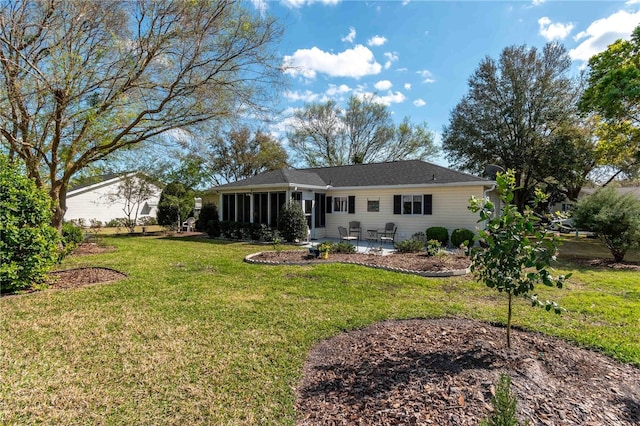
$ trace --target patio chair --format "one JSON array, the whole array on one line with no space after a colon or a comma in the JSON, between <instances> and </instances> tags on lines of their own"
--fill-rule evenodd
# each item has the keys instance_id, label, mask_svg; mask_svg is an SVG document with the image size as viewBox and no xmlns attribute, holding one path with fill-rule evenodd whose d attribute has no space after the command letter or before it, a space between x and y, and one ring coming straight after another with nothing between
<instances>
[{"instance_id":1,"label":"patio chair","mask_svg":"<svg viewBox=\"0 0 640 426\"><path fill-rule=\"evenodd\" d=\"M195 230L195 225L196 219L193 217L189 217L182 225L182 231L185 231L190 232Z\"/></svg>"},{"instance_id":2,"label":"patio chair","mask_svg":"<svg viewBox=\"0 0 640 426\"><path fill-rule=\"evenodd\" d=\"M356 234L357 234L359 240L362 236L362 231L361 229L360 222L358 221L350 221L348 231L349 235Z\"/></svg>"},{"instance_id":3,"label":"patio chair","mask_svg":"<svg viewBox=\"0 0 640 426\"><path fill-rule=\"evenodd\" d=\"M356 246L357 246L359 240L357 236L350 236L346 228L342 226L338 226L339 233L341 241L345 241L352 245L351 241L356 241Z\"/></svg>"},{"instance_id":4,"label":"patio chair","mask_svg":"<svg viewBox=\"0 0 640 426\"><path fill-rule=\"evenodd\" d=\"M390 222L391 223L386 223L385 226L384 231L381 233L380 238L381 243L383 244L386 242L391 242L392 246L395 242L395 236L397 231L397 227L394 223Z\"/></svg>"}]
</instances>

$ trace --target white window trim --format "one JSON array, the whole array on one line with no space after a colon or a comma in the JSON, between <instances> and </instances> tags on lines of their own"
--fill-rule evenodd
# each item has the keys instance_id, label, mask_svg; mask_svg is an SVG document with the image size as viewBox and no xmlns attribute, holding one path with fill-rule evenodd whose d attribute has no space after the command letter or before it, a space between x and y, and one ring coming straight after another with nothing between
<instances>
[{"instance_id":1,"label":"white window trim","mask_svg":"<svg viewBox=\"0 0 640 426\"><path fill-rule=\"evenodd\" d=\"M424 212L424 199L422 194L401 194L401 215L406 216L422 216ZM411 213L405 213L404 205L405 203L405 197L411 197ZM419 213L413 213L414 198L419 196L419 201L421 208Z\"/></svg>"}]
</instances>

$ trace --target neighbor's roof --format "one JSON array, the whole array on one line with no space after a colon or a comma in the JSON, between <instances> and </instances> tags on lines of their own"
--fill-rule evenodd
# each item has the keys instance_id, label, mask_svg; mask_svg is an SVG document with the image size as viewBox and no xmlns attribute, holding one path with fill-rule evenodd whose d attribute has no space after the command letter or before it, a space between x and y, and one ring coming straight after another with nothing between
<instances>
[{"instance_id":1,"label":"neighbor's roof","mask_svg":"<svg viewBox=\"0 0 640 426\"><path fill-rule=\"evenodd\" d=\"M301 169L283 169L275 171L266 172L240 181L219 186L214 189L228 189L260 186L279 185L290 186L294 185L319 187L330 185L335 188L343 187L396 186L409 185L467 183L475 182L489 184L489 180L419 160L407 160L381 163L359 164L343 166Z\"/></svg>"}]
</instances>

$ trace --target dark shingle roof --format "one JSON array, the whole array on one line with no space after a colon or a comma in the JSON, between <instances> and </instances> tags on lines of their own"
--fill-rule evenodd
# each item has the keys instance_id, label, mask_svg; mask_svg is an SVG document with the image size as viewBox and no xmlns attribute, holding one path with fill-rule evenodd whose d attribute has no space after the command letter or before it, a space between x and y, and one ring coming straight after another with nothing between
<instances>
[{"instance_id":1,"label":"dark shingle roof","mask_svg":"<svg viewBox=\"0 0 640 426\"><path fill-rule=\"evenodd\" d=\"M287 185L291 184L315 186L323 186L330 185L334 187L396 186L422 184L445 184L449 183L488 182L486 179L457 171L420 160L408 160L391 162L349 165L345 166L299 169L284 169L267 172L236 182L222 185L215 189L222 189L266 185Z\"/></svg>"}]
</instances>

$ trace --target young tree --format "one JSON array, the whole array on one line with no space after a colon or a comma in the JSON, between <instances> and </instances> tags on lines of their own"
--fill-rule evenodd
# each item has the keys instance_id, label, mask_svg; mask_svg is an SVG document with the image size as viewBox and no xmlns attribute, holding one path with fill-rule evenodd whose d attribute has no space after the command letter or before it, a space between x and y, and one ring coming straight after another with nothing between
<instances>
[{"instance_id":1,"label":"young tree","mask_svg":"<svg viewBox=\"0 0 640 426\"><path fill-rule=\"evenodd\" d=\"M291 149L310 167L327 166L337 166L349 164L378 162L405 159L424 159L435 155L438 151L433 142L433 135L425 123L418 125L412 124L407 116L398 127L393 124L391 113L385 105L378 103L373 95L361 97L351 96L344 111L332 100L323 103L306 105L304 109L297 111L294 116L293 129L288 136Z\"/></svg>"},{"instance_id":2,"label":"young tree","mask_svg":"<svg viewBox=\"0 0 640 426\"><path fill-rule=\"evenodd\" d=\"M66 195L70 180L76 173L126 147L143 143L178 129L191 129L211 121L232 117L250 108L261 109L272 101L271 93L283 80L276 48L282 30L273 18L263 15L240 1L167 1L145 0L124 2L114 1L45 1L26 0L1 2L0 14L0 141L11 154L24 160L29 175L40 188L47 188L55 206L52 224L59 229L66 210Z\"/></svg>"},{"instance_id":3,"label":"young tree","mask_svg":"<svg viewBox=\"0 0 640 426\"><path fill-rule=\"evenodd\" d=\"M167 185L163 190L160 197L158 205L157 216L158 224L164 226L168 226L179 231L183 221L193 211L194 205L194 197L195 193L180 183L173 182Z\"/></svg>"},{"instance_id":4,"label":"young tree","mask_svg":"<svg viewBox=\"0 0 640 426\"><path fill-rule=\"evenodd\" d=\"M584 229L594 232L610 251L616 262L622 262L627 251L636 248L640 248L640 200L631 194L618 194L614 188L607 187L600 189L593 194L579 200L572 214L572 219L575 226L580 229Z\"/></svg>"},{"instance_id":5,"label":"young tree","mask_svg":"<svg viewBox=\"0 0 640 426\"><path fill-rule=\"evenodd\" d=\"M510 336L512 315L513 296L521 296L529 298L533 306L540 305L548 311L552 309L557 313L561 313L561 308L554 302L541 302L533 292L537 283L561 288L570 275L553 277L549 269L550 262L555 259L557 241L555 237L534 228L535 217L532 210L528 208L521 213L514 204L515 177L513 170L503 174L499 172L496 178L497 188L501 202L501 211L488 199L471 198L469 209L480 216L479 222L486 222L486 228L479 229L476 238L483 244L472 249L471 257L472 261L471 269L475 277L489 287L507 294L508 303L506 339L508 348L511 348ZM537 190L536 202L542 201L544 196Z\"/></svg>"},{"instance_id":6,"label":"young tree","mask_svg":"<svg viewBox=\"0 0 640 426\"><path fill-rule=\"evenodd\" d=\"M51 203L45 191L38 189L32 179L27 178L22 171L5 156L0 154L0 292L13 292L27 288L43 280L46 273L54 264L58 256L59 234L50 226L51 210Z\"/></svg>"},{"instance_id":7,"label":"young tree","mask_svg":"<svg viewBox=\"0 0 640 426\"><path fill-rule=\"evenodd\" d=\"M575 102L579 93L578 87L569 76L571 61L564 47L550 42L541 50L524 46L511 46L504 49L497 61L487 56L469 79L469 91L452 111L449 123L443 134L443 148L448 158L454 165L474 173L482 173L487 165L494 164L514 170L518 189L515 193L515 203L522 212L539 184L550 178L557 180L560 186L565 186L565 181L573 178L573 171L577 168L570 153L574 150L567 133L563 135L563 143L558 143L558 133L570 126L576 125Z\"/></svg>"},{"instance_id":8,"label":"young tree","mask_svg":"<svg viewBox=\"0 0 640 426\"><path fill-rule=\"evenodd\" d=\"M140 209L144 203L158 194L158 186L148 177L142 174L130 173L124 176L115 191L107 195L112 204L123 204L122 209L127 219L127 225L131 233L134 233Z\"/></svg>"}]
</instances>

